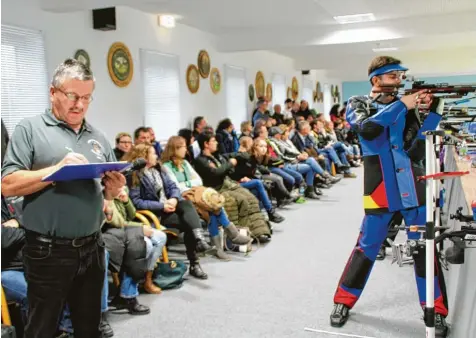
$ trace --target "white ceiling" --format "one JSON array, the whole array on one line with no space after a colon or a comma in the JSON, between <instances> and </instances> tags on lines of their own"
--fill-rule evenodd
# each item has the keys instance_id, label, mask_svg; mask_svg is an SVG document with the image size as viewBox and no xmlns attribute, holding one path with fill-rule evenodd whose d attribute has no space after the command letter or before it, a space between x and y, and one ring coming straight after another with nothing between
<instances>
[{"instance_id":1,"label":"white ceiling","mask_svg":"<svg viewBox=\"0 0 476 338\"><path fill-rule=\"evenodd\" d=\"M112 6L124 5L155 14L173 14L179 17L179 22L212 33L218 37L217 50L224 52L259 50L271 50L295 59L297 67L303 69L330 69L337 73L348 73L350 67L360 66L356 60L368 60L376 54L371 50L379 44L383 47L398 47L400 51L391 53L402 57L422 51L435 51L433 58L438 58L438 54L445 54L453 48L464 50L476 51L476 0L275 0L81 0L41 0L43 9L58 12L63 12ZM340 15L360 14L373 12L377 21L368 23L340 25L332 17ZM473 70L476 71L476 58Z\"/></svg>"}]
</instances>

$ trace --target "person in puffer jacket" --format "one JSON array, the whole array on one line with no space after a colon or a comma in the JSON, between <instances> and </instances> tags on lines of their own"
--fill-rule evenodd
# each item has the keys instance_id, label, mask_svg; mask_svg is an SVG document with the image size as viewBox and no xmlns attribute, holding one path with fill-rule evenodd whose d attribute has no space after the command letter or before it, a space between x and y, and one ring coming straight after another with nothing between
<instances>
[{"instance_id":1,"label":"person in puffer jacket","mask_svg":"<svg viewBox=\"0 0 476 338\"><path fill-rule=\"evenodd\" d=\"M253 237L257 238L261 242L265 242L271 240L271 229L260 210L259 202L253 194L248 190L242 187L236 182L229 178L229 174L233 171L237 163L237 159L231 158L228 160L224 157L218 154L213 156L217 149L217 144L214 133L206 132L199 135L197 139L202 152L197 158L195 162L195 168L202 179L204 186L211 187L221 193L225 198L225 209L231 222L243 227L248 227Z\"/></svg>"},{"instance_id":2,"label":"person in puffer jacket","mask_svg":"<svg viewBox=\"0 0 476 338\"><path fill-rule=\"evenodd\" d=\"M230 257L223 252L222 241L218 226L222 226L227 236L234 244L241 245L247 244L251 241L250 237L241 235L235 225L229 219L223 207L214 207L207 204L205 199L219 199L223 198L214 189L203 187L203 183L201 178L195 170L185 158L186 154L186 143L185 139L179 136L172 136L168 141L162 154L163 168L169 177L179 188L183 198L191 201L201 218L207 223L212 243L217 247L216 257L225 261L229 261Z\"/></svg>"}]
</instances>

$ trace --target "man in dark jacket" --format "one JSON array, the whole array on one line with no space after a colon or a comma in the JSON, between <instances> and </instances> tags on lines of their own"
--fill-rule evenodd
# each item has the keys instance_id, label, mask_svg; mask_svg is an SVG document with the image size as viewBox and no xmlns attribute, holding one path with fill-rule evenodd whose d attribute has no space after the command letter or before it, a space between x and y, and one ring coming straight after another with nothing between
<instances>
[{"instance_id":1,"label":"man in dark jacket","mask_svg":"<svg viewBox=\"0 0 476 338\"><path fill-rule=\"evenodd\" d=\"M229 118L227 118L221 121L220 121L217 127L216 132L216 138L219 145L218 150L220 154L227 154L237 152L239 147L239 142L233 124Z\"/></svg>"},{"instance_id":2,"label":"man in dark jacket","mask_svg":"<svg viewBox=\"0 0 476 338\"><path fill-rule=\"evenodd\" d=\"M228 160L217 152L217 146L218 144L213 133L201 133L198 138L198 142L202 151L200 156L196 160L195 166L198 173L202 179L205 186L213 187L217 189L220 189L226 177L230 175L236 166L238 162L236 158L231 158ZM284 221L284 217L278 214L272 206L264 186L261 180L246 178L248 179L240 181L240 185L249 190L258 198L258 200L262 203L268 214L270 221L278 223Z\"/></svg>"}]
</instances>

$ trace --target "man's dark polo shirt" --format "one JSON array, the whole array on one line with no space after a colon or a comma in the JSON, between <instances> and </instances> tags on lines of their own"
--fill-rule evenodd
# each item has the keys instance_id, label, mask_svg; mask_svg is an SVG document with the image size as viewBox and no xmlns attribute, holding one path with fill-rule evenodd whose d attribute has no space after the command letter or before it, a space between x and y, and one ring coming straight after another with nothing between
<instances>
[{"instance_id":1,"label":"man's dark polo shirt","mask_svg":"<svg viewBox=\"0 0 476 338\"><path fill-rule=\"evenodd\" d=\"M115 157L112 149L104 134L85 121L77 134L67 125L55 117L51 111L47 110L44 114L22 120L16 127L9 144L2 168L2 178L14 172L21 170L39 170L56 164L61 161L70 150L85 156L90 163L98 163L115 161ZM30 195L24 196L23 215L23 224L26 229L46 235L68 238L75 238L91 235L99 230L104 219L103 206L103 189L99 179L94 180L82 180L63 182L56 182L42 190Z\"/></svg>"}]
</instances>

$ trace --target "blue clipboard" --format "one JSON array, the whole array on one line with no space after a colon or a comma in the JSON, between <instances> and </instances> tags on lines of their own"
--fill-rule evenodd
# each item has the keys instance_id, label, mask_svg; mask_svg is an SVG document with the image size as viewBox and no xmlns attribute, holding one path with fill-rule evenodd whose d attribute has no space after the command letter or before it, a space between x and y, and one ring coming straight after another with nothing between
<instances>
[{"instance_id":1,"label":"blue clipboard","mask_svg":"<svg viewBox=\"0 0 476 338\"><path fill-rule=\"evenodd\" d=\"M51 182L79 180L90 179L96 179L101 178L102 174L108 171L122 171L127 169L132 166L132 163L124 162L108 162L106 163L73 164L66 165L51 174L44 177L42 179L43 182Z\"/></svg>"}]
</instances>

